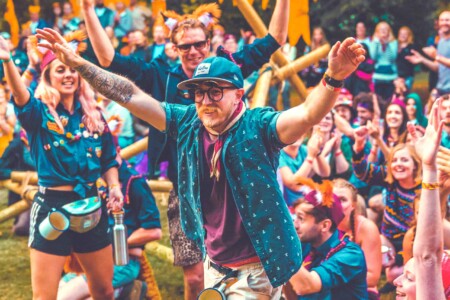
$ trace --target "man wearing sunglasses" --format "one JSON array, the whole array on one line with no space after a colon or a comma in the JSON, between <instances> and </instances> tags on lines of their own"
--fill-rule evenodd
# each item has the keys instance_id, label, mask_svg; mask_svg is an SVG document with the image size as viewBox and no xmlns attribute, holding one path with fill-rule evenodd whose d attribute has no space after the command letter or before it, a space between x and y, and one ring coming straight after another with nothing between
<instances>
[{"instance_id":1,"label":"man wearing sunglasses","mask_svg":"<svg viewBox=\"0 0 450 300\"><path fill-rule=\"evenodd\" d=\"M302 260L301 248L289 213L277 184L276 173L280 149L296 141L331 110L346 77L350 75L364 59L365 50L351 38L335 43L328 56L328 68L322 81L309 95L305 103L282 112L276 112L269 108L246 109L243 103L243 76L240 68L228 60L220 57L207 58L196 68L191 79L182 81L178 86L181 90L187 90L195 98L195 105L185 105L161 103L143 92L130 81L93 65L75 54L60 35L52 29L38 32L50 43L44 45L55 52L60 60L75 70L103 95L127 108L136 116L144 120L176 141L179 170L178 185L181 221L185 234L198 245L205 260L204 265L206 287L212 286L228 274L237 274L238 281L225 290L225 295L230 299L280 299L281 288L300 267Z\"/></svg>"},{"instance_id":2,"label":"man wearing sunglasses","mask_svg":"<svg viewBox=\"0 0 450 300\"><path fill-rule=\"evenodd\" d=\"M182 81L191 78L196 67L210 55L210 31L198 19L187 19L178 23L170 34L170 39L174 46L174 50L179 56L181 64L171 68L167 64L166 60L162 55L149 63L129 57L125 57L115 52L109 40L100 24L93 8L92 0L83 0L83 12L89 36L99 63L102 67L106 67L113 72L124 75L136 83L136 85L159 101L187 105L194 103L194 99L188 90L178 90L177 85ZM174 184L174 190L170 193L168 215L171 242L174 253L174 264L183 267L185 278L185 299L196 299L198 294L203 289L203 277L202 256L200 251L196 245L186 237L180 226L179 215L177 176L178 176L176 143L163 134L150 126L149 131L148 159L149 163L149 175L153 176L160 161L169 161L168 177ZM252 45L246 46L244 50L233 54L226 52L221 46L218 50L217 55L236 62L241 66L242 74L246 77L269 61L271 56L286 40L289 15L289 0L277 0L273 15L268 29L269 33L266 37L256 40Z\"/></svg>"}]
</instances>

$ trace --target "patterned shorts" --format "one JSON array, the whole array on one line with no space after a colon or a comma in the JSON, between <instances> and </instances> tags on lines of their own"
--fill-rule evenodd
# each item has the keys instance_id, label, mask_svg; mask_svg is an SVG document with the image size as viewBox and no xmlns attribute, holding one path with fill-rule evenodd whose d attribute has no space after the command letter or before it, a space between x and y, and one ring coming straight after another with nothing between
<instances>
[{"instance_id":1,"label":"patterned shorts","mask_svg":"<svg viewBox=\"0 0 450 300\"><path fill-rule=\"evenodd\" d=\"M180 219L179 200L178 196L174 190L171 190L169 196L168 207L167 216L168 214L169 230L170 238L174 254L174 265L184 267L188 266L193 265L202 261L202 254L200 250L194 241L190 240L185 234L181 227Z\"/></svg>"}]
</instances>

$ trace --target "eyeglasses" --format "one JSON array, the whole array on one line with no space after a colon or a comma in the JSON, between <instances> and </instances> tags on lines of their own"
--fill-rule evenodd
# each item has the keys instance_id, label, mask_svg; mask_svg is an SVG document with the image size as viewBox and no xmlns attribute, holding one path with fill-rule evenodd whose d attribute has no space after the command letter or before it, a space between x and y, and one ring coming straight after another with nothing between
<instances>
[{"instance_id":1,"label":"eyeglasses","mask_svg":"<svg viewBox=\"0 0 450 300\"><path fill-rule=\"evenodd\" d=\"M176 45L176 47L181 51L183 52L187 52L191 49L192 45L196 50L201 50L205 48L207 44L208 40L204 40L204 41L195 42L195 43L186 44Z\"/></svg>"},{"instance_id":2,"label":"eyeglasses","mask_svg":"<svg viewBox=\"0 0 450 300\"><path fill-rule=\"evenodd\" d=\"M201 103L204 99L206 93L207 93L210 100L214 102L218 102L222 100L223 96L223 93L225 89L237 89L236 87L232 86L213 86L205 90L203 90L199 88L192 89L189 91L191 95L196 103Z\"/></svg>"}]
</instances>

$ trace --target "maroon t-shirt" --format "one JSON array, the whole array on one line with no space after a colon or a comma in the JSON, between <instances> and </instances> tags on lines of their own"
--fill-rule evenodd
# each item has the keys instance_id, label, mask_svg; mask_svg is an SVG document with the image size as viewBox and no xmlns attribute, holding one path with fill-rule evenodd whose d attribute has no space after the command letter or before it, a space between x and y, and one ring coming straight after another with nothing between
<instances>
[{"instance_id":1,"label":"maroon t-shirt","mask_svg":"<svg viewBox=\"0 0 450 300\"><path fill-rule=\"evenodd\" d=\"M231 264L257 256L251 241L244 228L241 217L238 211L233 197L232 192L225 175L225 170L222 168L219 181L214 178L210 178L210 173L211 161L214 149L215 142L212 142L206 130L202 130L202 137L204 152L203 158L207 162L203 164L204 168L201 184L201 202L206 233L205 243L208 255L213 261L219 264Z\"/></svg>"}]
</instances>

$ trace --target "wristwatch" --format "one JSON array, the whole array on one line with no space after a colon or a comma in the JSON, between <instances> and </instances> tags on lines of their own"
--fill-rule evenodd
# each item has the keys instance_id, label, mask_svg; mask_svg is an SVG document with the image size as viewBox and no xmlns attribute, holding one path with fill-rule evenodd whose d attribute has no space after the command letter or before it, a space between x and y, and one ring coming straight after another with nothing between
<instances>
[{"instance_id":1,"label":"wristwatch","mask_svg":"<svg viewBox=\"0 0 450 300\"><path fill-rule=\"evenodd\" d=\"M325 87L331 91L333 91L341 89L344 85L344 80L340 81L333 78L326 74L324 74L323 81L322 81Z\"/></svg>"}]
</instances>

